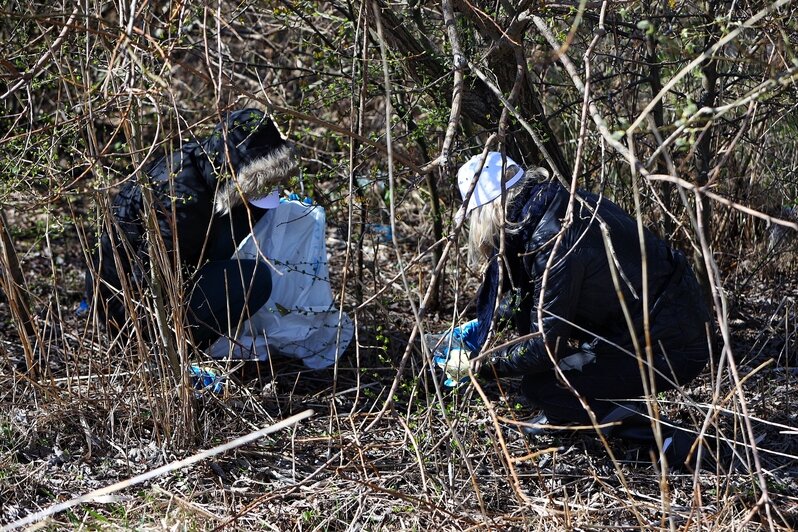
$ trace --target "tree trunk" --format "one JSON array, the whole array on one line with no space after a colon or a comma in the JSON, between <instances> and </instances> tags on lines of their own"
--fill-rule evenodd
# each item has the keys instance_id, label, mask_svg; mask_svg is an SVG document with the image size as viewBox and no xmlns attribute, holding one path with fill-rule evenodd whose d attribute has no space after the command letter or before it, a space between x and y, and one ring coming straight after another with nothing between
<instances>
[{"instance_id":1,"label":"tree trunk","mask_svg":"<svg viewBox=\"0 0 798 532\"><path fill-rule=\"evenodd\" d=\"M515 83L518 67L524 68L525 79L515 105L517 112L536 128L538 137L542 140L542 146L538 146L533 139L523 128L513 126L505 140L508 154L518 161L526 161L530 164L547 166L541 148L545 149L550 155L558 172L566 178L570 177L570 166L566 161L556 137L546 118L542 104L531 81L525 62L520 65L516 59L526 54L517 54L517 48L523 45L524 37L528 24L517 22L500 26L510 28L505 32L499 32L496 26L474 11L468 2L454 1L455 9L471 22L482 38L495 43L494 51L488 58L488 68L495 77L499 89L504 96L508 96ZM389 46L407 59L403 65L409 75L422 87L428 87L428 95L442 106L451 104L451 85L431 84L431 80L447 79L451 67L444 63L446 56L423 37L418 38L408 30L406 23L399 20L392 9L385 6L381 0L377 3L381 9L384 36ZM481 126L489 132L496 132L504 105L492 89L476 76L472 76L465 85L462 104L462 114L465 119ZM522 4L516 11L524 10ZM510 15L507 20L515 19Z\"/></svg>"},{"instance_id":2,"label":"tree trunk","mask_svg":"<svg viewBox=\"0 0 798 532\"><path fill-rule=\"evenodd\" d=\"M706 123L696 144L696 176L695 181L698 186L703 186L707 184L709 175L713 165L713 154L712 150L713 130L711 123ZM718 77L716 60L712 59L702 64L701 71L703 76L702 83L702 91L698 103L699 108L716 106L717 96L717 83ZM694 259L695 271L704 296L711 309L713 305L710 276L700 252L696 251ZM707 33L704 46L709 49L718 39L718 29L715 20L715 2L711 1L706 4ZM699 226L709 231L709 224L711 220L711 203L706 196L701 196L701 204L697 212Z\"/></svg>"}]
</instances>

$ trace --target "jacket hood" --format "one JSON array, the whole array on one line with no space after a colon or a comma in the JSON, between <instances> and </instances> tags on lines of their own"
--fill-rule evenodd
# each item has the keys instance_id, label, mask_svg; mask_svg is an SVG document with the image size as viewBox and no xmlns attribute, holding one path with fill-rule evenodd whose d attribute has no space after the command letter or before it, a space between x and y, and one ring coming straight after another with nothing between
<instances>
[{"instance_id":1,"label":"jacket hood","mask_svg":"<svg viewBox=\"0 0 798 532\"><path fill-rule=\"evenodd\" d=\"M227 176L220 179L214 199L214 209L221 214L227 213L233 208L245 202L246 198L262 196L269 193L296 170L298 164L292 145L284 139L270 117L256 109L245 109L229 113L223 122L217 125L210 137L203 144L204 151L214 162L216 168L232 167L234 173L232 177Z\"/></svg>"}]
</instances>

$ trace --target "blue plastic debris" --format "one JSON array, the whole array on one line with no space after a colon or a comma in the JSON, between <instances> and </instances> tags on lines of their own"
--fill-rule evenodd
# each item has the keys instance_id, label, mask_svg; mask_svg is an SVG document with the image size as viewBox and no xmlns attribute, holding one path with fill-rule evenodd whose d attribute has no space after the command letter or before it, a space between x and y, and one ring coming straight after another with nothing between
<instances>
[{"instance_id":1,"label":"blue plastic debris","mask_svg":"<svg viewBox=\"0 0 798 532\"><path fill-rule=\"evenodd\" d=\"M392 229L390 225L382 224L367 224L366 228L369 233L376 235L378 241L384 243L392 241L393 236Z\"/></svg>"},{"instance_id":2,"label":"blue plastic debris","mask_svg":"<svg viewBox=\"0 0 798 532\"><path fill-rule=\"evenodd\" d=\"M82 316L88 313L89 309L89 305L85 299L82 299L79 304L76 310L75 311L76 316Z\"/></svg>"},{"instance_id":3,"label":"blue plastic debris","mask_svg":"<svg viewBox=\"0 0 798 532\"><path fill-rule=\"evenodd\" d=\"M223 388L224 378L216 374L215 371L210 368L200 366L196 364L191 364L189 367L189 371L194 388L199 391L210 390L213 394L220 394Z\"/></svg>"}]
</instances>

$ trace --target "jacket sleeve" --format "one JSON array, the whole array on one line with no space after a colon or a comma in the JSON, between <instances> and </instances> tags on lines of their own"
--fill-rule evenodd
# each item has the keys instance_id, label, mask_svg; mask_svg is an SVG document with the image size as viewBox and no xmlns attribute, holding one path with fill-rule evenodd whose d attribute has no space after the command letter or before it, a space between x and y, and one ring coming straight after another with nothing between
<instances>
[{"instance_id":1,"label":"jacket sleeve","mask_svg":"<svg viewBox=\"0 0 798 532\"><path fill-rule=\"evenodd\" d=\"M98 245L92 256L92 265L86 269L86 294L89 301L94 301L95 289L100 297L96 308L102 321L109 320L109 325L122 326L126 317L126 294L122 293L123 286L128 287L139 294L147 282L142 269L147 259L144 230L140 216L142 205L141 191L136 182L129 181L122 187L110 206L111 216L104 222Z\"/></svg>"},{"instance_id":2,"label":"jacket sleeve","mask_svg":"<svg viewBox=\"0 0 798 532\"><path fill-rule=\"evenodd\" d=\"M196 266L202 253L213 212L213 191L209 190L203 166L198 163L192 146L188 145L173 155L167 166L164 162L155 165L150 171L154 181L153 198L155 202L154 208L158 223L160 235L168 252L173 253L176 242L182 264Z\"/></svg>"},{"instance_id":3,"label":"jacket sleeve","mask_svg":"<svg viewBox=\"0 0 798 532\"><path fill-rule=\"evenodd\" d=\"M505 293L500 300L497 310L496 330L501 331L514 331L521 335L537 330L537 326L536 321L530 321L530 318L535 318L536 314L531 309L535 303L532 301L533 297L532 293L524 294L523 290L514 289Z\"/></svg>"},{"instance_id":4,"label":"jacket sleeve","mask_svg":"<svg viewBox=\"0 0 798 532\"><path fill-rule=\"evenodd\" d=\"M557 358L569 352L568 341L571 335L571 322L576 314L584 272L583 262L578 251L571 250L558 255L549 269L545 285L542 279L550 253L542 253L525 265L526 271L534 280L534 289L530 319L532 330L536 330L539 323L537 313L541 292L543 297L542 335L516 344L490 358L489 363L498 376L516 376L547 371L554 366L546 348L547 344Z\"/></svg>"}]
</instances>

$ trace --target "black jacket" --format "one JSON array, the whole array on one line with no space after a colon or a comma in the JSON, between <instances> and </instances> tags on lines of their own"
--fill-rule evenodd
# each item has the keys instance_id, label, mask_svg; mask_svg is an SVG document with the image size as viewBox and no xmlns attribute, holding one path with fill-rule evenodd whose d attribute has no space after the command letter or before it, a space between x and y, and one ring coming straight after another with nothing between
<instances>
[{"instance_id":1,"label":"black jacket","mask_svg":"<svg viewBox=\"0 0 798 532\"><path fill-rule=\"evenodd\" d=\"M143 294L150 276L150 244L148 240L147 211L154 216L163 245L168 252L169 270L176 271L178 263L184 274L189 274L207 260L229 259L236 247L264 211L248 205L245 198L269 193L275 185L293 172L297 164L291 147L282 137L271 119L258 110L244 109L229 114L207 138L183 143L180 148L153 161L145 170L146 178L144 185L134 177L123 186L111 205L111 218L104 223L98 248L86 276L87 293L90 303L97 287L98 311L120 326L126 317L123 288L133 297Z\"/></svg>"},{"instance_id":2,"label":"black jacket","mask_svg":"<svg viewBox=\"0 0 798 532\"><path fill-rule=\"evenodd\" d=\"M498 375L520 375L545 371L553 367L546 349L546 342L558 359L577 350L583 342L592 343L597 356L625 356L634 351L633 335L644 345L643 273L637 221L611 201L589 193L579 192L570 223L563 223L571 195L558 183L528 183L508 211L508 221L515 222L506 235L506 260L505 289L511 286L516 289L514 301L504 297L499 316L511 316L518 333L524 335L538 330L538 303L542 300L542 336L519 343L491 360ZM669 352L707 344L705 328L710 316L694 276L683 254L673 251L650 231L644 231L651 341L657 351ZM498 269L494 264L479 291L477 305L481 323L490 319L498 288ZM613 281L610 260L614 265L621 288L620 296ZM626 304L633 325L630 331L621 302Z\"/></svg>"}]
</instances>

